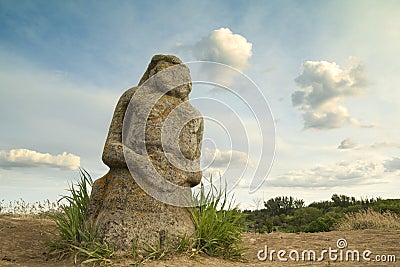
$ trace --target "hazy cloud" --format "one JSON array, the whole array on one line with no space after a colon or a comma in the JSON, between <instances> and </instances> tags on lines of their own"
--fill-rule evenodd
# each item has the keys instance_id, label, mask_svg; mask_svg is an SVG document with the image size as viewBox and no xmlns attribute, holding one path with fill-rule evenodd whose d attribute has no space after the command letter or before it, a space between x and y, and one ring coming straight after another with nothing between
<instances>
[{"instance_id":1,"label":"hazy cloud","mask_svg":"<svg viewBox=\"0 0 400 267\"><path fill-rule=\"evenodd\" d=\"M362 128L367 128L367 129L371 128L375 128L379 127L379 124L375 123L370 123L372 124L368 124L358 125Z\"/></svg>"},{"instance_id":2,"label":"hazy cloud","mask_svg":"<svg viewBox=\"0 0 400 267\"><path fill-rule=\"evenodd\" d=\"M203 176L207 177L208 179L211 175L214 178L219 178L223 176L224 172L224 170L219 168L214 168L210 167L203 170Z\"/></svg>"},{"instance_id":3,"label":"hazy cloud","mask_svg":"<svg viewBox=\"0 0 400 267\"><path fill-rule=\"evenodd\" d=\"M52 155L48 153L42 153L26 149L12 149L9 151L0 150L0 167L5 168L10 168L17 167L21 168L45 166L63 169L68 169L73 170L77 169L80 165L80 157L69 153L64 152L58 155Z\"/></svg>"},{"instance_id":4,"label":"hazy cloud","mask_svg":"<svg viewBox=\"0 0 400 267\"><path fill-rule=\"evenodd\" d=\"M248 158L248 154L244 152L235 150L230 150L222 151L218 149L213 150L208 148L205 148L202 153L202 164L210 164L210 167L214 169L227 168L227 167L234 168L241 168L247 165L250 167L254 167L254 163Z\"/></svg>"},{"instance_id":5,"label":"hazy cloud","mask_svg":"<svg viewBox=\"0 0 400 267\"><path fill-rule=\"evenodd\" d=\"M384 162L385 169L387 172L391 172L398 171L400 170L400 158L396 157L394 158L393 158Z\"/></svg>"},{"instance_id":6,"label":"hazy cloud","mask_svg":"<svg viewBox=\"0 0 400 267\"><path fill-rule=\"evenodd\" d=\"M385 142L377 142L372 144L368 146L368 148L375 149L393 148L399 148L400 150L400 145L399 143L389 142L383 141Z\"/></svg>"},{"instance_id":7,"label":"hazy cloud","mask_svg":"<svg viewBox=\"0 0 400 267\"><path fill-rule=\"evenodd\" d=\"M373 182L385 171L383 164L380 162L368 162L360 160L348 162L344 161L331 165L322 165L316 166L310 169L306 169L295 171L291 171L287 173L271 179L266 182L274 186L285 187L325 188L330 187L356 185L357 184L364 184L369 182Z\"/></svg>"},{"instance_id":8,"label":"hazy cloud","mask_svg":"<svg viewBox=\"0 0 400 267\"><path fill-rule=\"evenodd\" d=\"M343 140L338 147L338 149L348 149L355 148L357 145L357 143L353 140L351 138L347 138Z\"/></svg>"},{"instance_id":9,"label":"hazy cloud","mask_svg":"<svg viewBox=\"0 0 400 267\"><path fill-rule=\"evenodd\" d=\"M342 141L338 147L338 149L349 149L368 150L392 149L400 149L400 144L398 143L385 141L372 143L372 144L363 145L363 144L358 145L354 140L350 138L347 138Z\"/></svg>"},{"instance_id":10,"label":"hazy cloud","mask_svg":"<svg viewBox=\"0 0 400 267\"><path fill-rule=\"evenodd\" d=\"M342 104L338 102L342 99L362 93L367 85L367 81L363 64L354 58L349 58L349 65L346 69L342 69L335 62L319 61L307 61L302 66L302 73L294 80L300 89L296 91L292 94L292 103L294 107L298 107L302 112L304 123L304 128L309 129L327 129L338 128L348 124L359 125L358 121L350 117L347 108Z\"/></svg>"},{"instance_id":11,"label":"hazy cloud","mask_svg":"<svg viewBox=\"0 0 400 267\"><path fill-rule=\"evenodd\" d=\"M248 42L242 35L232 33L232 31L228 28L221 28L211 32L208 36L204 37L197 43L193 46L193 52L196 58L200 60L212 61L222 63L233 67L242 71L249 65L248 60L252 55L252 43Z\"/></svg>"}]
</instances>

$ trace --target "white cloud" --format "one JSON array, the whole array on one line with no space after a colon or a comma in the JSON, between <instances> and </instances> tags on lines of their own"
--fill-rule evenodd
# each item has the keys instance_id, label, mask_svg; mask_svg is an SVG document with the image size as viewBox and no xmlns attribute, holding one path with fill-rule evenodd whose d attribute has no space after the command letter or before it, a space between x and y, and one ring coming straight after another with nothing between
<instances>
[{"instance_id":1,"label":"white cloud","mask_svg":"<svg viewBox=\"0 0 400 267\"><path fill-rule=\"evenodd\" d=\"M33 167L46 166L55 168L75 170L80 166L80 157L77 156L70 153L63 152L62 154L56 155L52 155L48 153L41 153L34 151L26 149L12 149L9 151L0 150L0 167L5 168L21 167L19 168Z\"/></svg>"},{"instance_id":2,"label":"white cloud","mask_svg":"<svg viewBox=\"0 0 400 267\"><path fill-rule=\"evenodd\" d=\"M347 138L343 140L338 147L338 149L349 149L353 148L357 146L357 144L354 140L350 138Z\"/></svg>"},{"instance_id":3,"label":"white cloud","mask_svg":"<svg viewBox=\"0 0 400 267\"><path fill-rule=\"evenodd\" d=\"M228 65L238 69L242 71L249 65L248 60L252 55L252 43L248 42L243 35L235 34L228 28L221 28L211 32L209 35L203 38L193 46L193 53L198 60L214 61Z\"/></svg>"},{"instance_id":4,"label":"white cloud","mask_svg":"<svg viewBox=\"0 0 400 267\"><path fill-rule=\"evenodd\" d=\"M288 173L267 180L267 184L280 187L294 187L315 188L344 187L352 185L374 183L378 180L385 171L385 167L381 161L369 161L357 160L355 161L343 161L329 165L321 165L313 167L313 168L287 172Z\"/></svg>"},{"instance_id":5,"label":"white cloud","mask_svg":"<svg viewBox=\"0 0 400 267\"><path fill-rule=\"evenodd\" d=\"M305 129L327 129L338 128L348 124L359 125L359 121L350 117L347 108L339 102L345 98L363 93L367 85L367 81L363 64L354 58L349 58L349 65L346 69L342 69L335 62L319 61L307 61L302 66L302 73L294 80L301 90L295 91L292 95L292 102L293 106L298 107L302 112Z\"/></svg>"}]
</instances>

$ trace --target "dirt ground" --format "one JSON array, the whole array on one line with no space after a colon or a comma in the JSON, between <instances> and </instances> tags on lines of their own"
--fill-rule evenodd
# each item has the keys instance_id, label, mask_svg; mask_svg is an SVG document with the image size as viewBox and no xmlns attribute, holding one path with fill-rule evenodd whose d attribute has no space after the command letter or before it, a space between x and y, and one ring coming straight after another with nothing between
<instances>
[{"instance_id":1,"label":"dirt ground","mask_svg":"<svg viewBox=\"0 0 400 267\"><path fill-rule=\"evenodd\" d=\"M246 259L242 261L231 261L209 257L205 255L174 255L162 260L145 262L142 266L177 266L181 267L190 266L283 266L400 266L400 230L362 230L358 231L336 231L325 233L308 233L294 234L282 233L260 234L244 234L244 246L249 248L245 255ZM0 217L0 266L31 266L35 267L44 266L76 266L73 259L69 258L59 261L49 258L43 243L50 241L51 235L47 233L54 229L54 222L43 219ZM302 261L302 251L307 250L316 250L316 257L320 258L322 250L330 248L339 252L332 252L332 258L338 255L338 260L330 260L328 252L324 254L324 259L319 262L308 260L308 253L304 254L306 259ZM125 258L115 258L111 266L130 266L135 261ZM276 252L272 254L273 260L268 259L272 250L286 250L284 257L289 260L285 262L279 260ZM344 261L347 253L352 260L351 251L358 250L360 254L360 261ZM268 249L268 257L265 261L261 261L256 257L259 251L265 249L266 245ZM346 239L347 247L338 250L337 239ZM371 260L368 262L362 259L362 253L368 249L373 253L367 257ZM297 250L299 254L299 261L290 260L289 253L295 259ZM395 261L388 262L390 255L395 255ZM383 260L386 256L386 262L377 262L379 256ZM340 262L340 252L344 259ZM259 253L262 258L264 253ZM92 266L88 264L84 266Z\"/></svg>"}]
</instances>

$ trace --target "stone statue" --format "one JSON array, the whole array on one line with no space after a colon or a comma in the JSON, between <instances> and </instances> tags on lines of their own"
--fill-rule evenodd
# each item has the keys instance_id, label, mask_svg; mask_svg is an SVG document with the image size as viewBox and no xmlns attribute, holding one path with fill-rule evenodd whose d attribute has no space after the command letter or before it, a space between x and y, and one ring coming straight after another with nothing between
<instances>
[{"instance_id":1,"label":"stone statue","mask_svg":"<svg viewBox=\"0 0 400 267\"><path fill-rule=\"evenodd\" d=\"M106 175L94 182L87 214L88 221L97 229L100 239L112 245L118 250L130 250L135 247L142 251L149 245L154 246L176 245L184 237L189 237L196 231L188 208L167 204L176 201L174 191L164 190L165 185L184 188L184 192L190 193L190 188L199 184L202 176L199 163L203 130L203 120L199 112L188 103L188 96L192 87L189 70L177 57L170 55L154 55L138 86L129 89L121 96L115 109L104 148L102 160L110 169ZM172 201L158 201L164 197L164 192ZM151 107L145 113L146 107Z\"/></svg>"}]
</instances>

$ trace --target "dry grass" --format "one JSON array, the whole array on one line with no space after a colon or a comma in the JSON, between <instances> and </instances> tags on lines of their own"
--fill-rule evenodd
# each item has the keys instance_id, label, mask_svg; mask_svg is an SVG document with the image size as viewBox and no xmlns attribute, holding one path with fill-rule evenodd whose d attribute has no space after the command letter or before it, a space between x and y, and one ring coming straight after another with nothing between
<instances>
[{"instance_id":1,"label":"dry grass","mask_svg":"<svg viewBox=\"0 0 400 267\"><path fill-rule=\"evenodd\" d=\"M50 200L42 201L38 201L34 203L30 203L26 202L22 199L11 201L7 203L7 202L3 200L0 201L0 216L24 217L25 218L45 218L47 214L52 213L57 213L61 212L61 203L57 202L51 202Z\"/></svg>"},{"instance_id":2,"label":"dry grass","mask_svg":"<svg viewBox=\"0 0 400 267\"><path fill-rule=\"evenodd\" d=\"M345 230L353 230L376 229L400 229L400 218L395 214L389 211L384 212L382 213L375 211L371 209L366 209L368 210L364 210L349 214L346 214L343 221L337 225L336 229L344 231Z\"/></svg>"}]
</instances>

